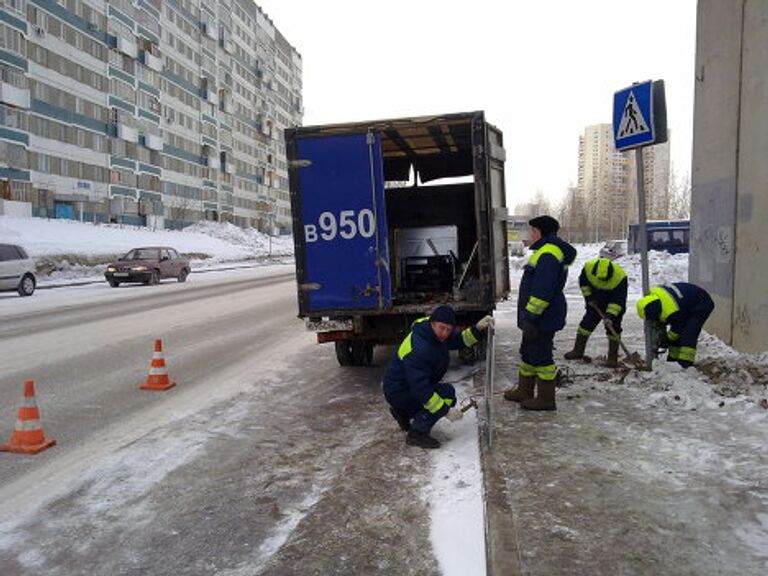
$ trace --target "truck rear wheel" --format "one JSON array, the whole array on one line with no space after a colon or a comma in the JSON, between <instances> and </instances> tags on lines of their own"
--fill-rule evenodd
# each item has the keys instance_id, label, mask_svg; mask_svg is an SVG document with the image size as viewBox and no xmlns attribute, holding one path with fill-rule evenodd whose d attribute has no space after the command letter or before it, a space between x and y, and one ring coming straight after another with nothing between
<instances>
[{"instance_id":1,"label":"truck rear wheel","mask_svg":"<svg viewBox=\"0 0 768 576\"><path fill-rule=\"evenodd\" d=\"M371 342L356 340L340 340L335 342L335 347L337 359L341 366L370 366L372 362L374 344Z\"/></svg>"},{"instance_id":2,"label":"truck rear wheel","mask_svg":"<svg viewBox=\"0 0 768 576\"><path fill-rule=\"evenodd\" d=\"M347 340L339 340L335 342L335 349L338 362L342 366L349 366L353 365L353 361L351 345L351 341Z\"/></svg>"},{"instance_id":3,"label":"truck rear wheel","mask_svg":"<svg viewBox=\"0 0 768 576\"><path fill-rule=\"evenodd\" d=\"M373 343L366 341L352 341L352 357L353 365L358 366L370 366L372 361L373 351Z\"/></svg>"}]
</instances>

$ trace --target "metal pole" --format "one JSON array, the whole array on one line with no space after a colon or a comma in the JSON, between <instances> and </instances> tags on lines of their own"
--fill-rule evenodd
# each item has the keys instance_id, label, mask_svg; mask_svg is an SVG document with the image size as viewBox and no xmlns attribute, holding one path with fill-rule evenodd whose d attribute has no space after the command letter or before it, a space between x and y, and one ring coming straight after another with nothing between
<instances>
[{"instance_id":1,"label":"metal pole","mask_svg":"<svg viewBox=\"0 0 768 576\"><path fill-rule=\"evenodd\" d=\"M269 243L269 252L268 256L271 260L272 254L272 242L273 220L273 211L275 207L271 206L269 216L269 227L268 231Z\"/></svg>"},{"instance_id":2,"label":"metal pole","mask_svg":"<svg viewBox=\"0 0 768 576\"><path fill-rule=\"evenodd\" d=\"M644 165L643 161L642 148L635 149L636 161L637 182L638 196L639 228L641 258L642 284L643 294L648 295L650 290L649 281L648 251L646 217L646 202L644 186ZM649 371L652 367L653 356L652 341L652 325L650 321L646 320L644 325L646 360L646 366Z\"/></svg>"},{"instance_id":3,"label":"metal pole","mask_svg":"<svg viewBox=\"0 0 768 576\"><path fill-rule=\"evenodd\" d=\"M487 329L486 342L486 362L485 385L485 408L486 430L486 439L489 452L492 447L492 411L493 391L494 369L495 362L494 345L494 328L490 325Z\"/></svg>"}]
</instances>

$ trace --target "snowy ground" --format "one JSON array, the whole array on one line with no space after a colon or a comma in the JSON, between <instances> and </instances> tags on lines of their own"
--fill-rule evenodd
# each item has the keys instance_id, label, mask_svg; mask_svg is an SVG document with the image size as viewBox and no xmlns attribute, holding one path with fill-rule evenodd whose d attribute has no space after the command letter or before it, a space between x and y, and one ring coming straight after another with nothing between
<instances>
[{"instance_id":1,"label":"snowy ground","mask_svg":"<svg viewBox=\"0 0 768 576\"><path fill-rule=\"evenodd\" d=\"M663 574L720 575L765 574L768 570L768 456L764 448L768 440L768 354L740 354L705 332L699 342L697 367L685 370L660 358L649 373L632 369L612 370L600 366L608 345L601 329L595 331L586 350L594 362L566 361L561 357L573 344L577 326L584 309L576 279L584 261L597 255L598 245L581 246L567 284L568 326L555 337L555 361L572 379L558 394L558 412L534 415L495 397L495 456L506 485L505 494L516 524L519 570L532 576L562 574ZM517 378L519 335L514 329L515 306L513 302L502 305L497 313L500 337L497 359L498 389L513 385ZM644 353L643 328L633 306L641 293L639 257L631 256L618 260L630 276L630 295L623 339L630 350ZM687 255L650 254L650 284L687 280ZM513 284L518 280L525 260L516 260Z\"/></svg>"},{"instance_id":2,"label":"snowy ground","mask_svg":"<svg viewBox=\"0 0 768 576\"><path fill-rule=\"evenodd\" d=\"M733 527L733 539L721 544L724 553L743 552L748 569L761 564L768 572L768 493L764 481L768 468L763 452L768 438L768 354L740 354L707 333L699 342L698 367L686 371L663 361L656 362L652 372L623 371L615 372L584 364L562 362L562 354L571 346L584 305L576 281L583 262L597 255L599 245L578 246L579 255L571 270L566 290L569 303L569 326L558 335L556 361L570 369L575 382L558 393L559 411L547 417L563 430L603 420L615 428L593 439L603 452L575 445L569 457L560 460L560 482L567 483L567 474L579 474L583 467L610 467L612 441L631 443L638 456L617 451L615 460L632 467L631 475L660 489L643 495L665 504L670 493L690 480L720 475L722 482L697 485L699 500L692 498L686 513L706 512L707 499L718 498L738 512L732 517L714 516L712 522L739 520ZM102 278L104 261L137 245L167 244L196 257L193 268L257 263L268 254L268 237L226 225L202 225L180 233L52 220L21 220L0 216L0 242L15 242L25 246L33 256L50 264L53 274L40 277L41 285ZM457 424L439 422L434 434L444 442L443 449L427 454L432 467L431 481L423 487L423 500L430 503L431 542L442 574L478 576L486 573L482 509L482 484L475 412L471 411ZM584 543L573 518L526 507L526 502L514 499L531 487L528 475L542 470L518 465L514 459L502 463L517 520L531 523L530 538L520 537L529 547L521 557L530 574L566 574L574 571L553 571L549 561L559 557L541 543L548 539L571 546ZM514 299L499 306L496 354L500 388L515 379L519 335L514 323ZM630 301L624 341L631 350L643 351L642 326L634 311L634 302L641 294L639 257L631 256L618 260L630 277ZM687 279L687 255L651 254L651 284ZM512 423L527 434L537 432L537 419L519 417L508 404L498 407L500 426ZM456 366L445 378L455 381L460 394L476 393L478 375ZM622 422L627 410L648 413L647 429L636 433ZM273 255L292 256L292 238L273 238ZM594 357L604 354L605 338L596 331L587 350ZM511 259L512 286L516 288L527 256ZM698 536L717 538L716 526L709 531L698 529ZM546 502L545 493L535 493L531 502ZM664 510L659 510L651 520L660 523ZM684 474L672 465L685 461ZM577 555L590 547L583 546L572 551ZM612 500L592 502L596 508Z\"/></svg>"}]
</instances>

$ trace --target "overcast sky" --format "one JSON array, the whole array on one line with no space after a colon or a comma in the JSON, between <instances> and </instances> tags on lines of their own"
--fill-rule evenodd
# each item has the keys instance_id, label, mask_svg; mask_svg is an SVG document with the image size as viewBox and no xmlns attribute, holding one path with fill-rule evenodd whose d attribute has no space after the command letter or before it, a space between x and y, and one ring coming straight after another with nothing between
<instances>
[{"instance_id":1,"label":"overcast sky","mask_svg":"<svg viewBox=\"0 0 768 576\"><path fill-rule=\"evenodd\" d=\"M523 0L470 0L466 1L438 0L256 0L303 59L305 125L485 109L487 119L503 131L507 153L506 175L508 203L512 205L530 198L540 189L550 199L559 200L568 185L577 181L578 139L586 125L611 122L613 93L637 81L665 79L672 162L678 174L690 173L694 82L696 0Z\"/></svg>"}]
</instances>

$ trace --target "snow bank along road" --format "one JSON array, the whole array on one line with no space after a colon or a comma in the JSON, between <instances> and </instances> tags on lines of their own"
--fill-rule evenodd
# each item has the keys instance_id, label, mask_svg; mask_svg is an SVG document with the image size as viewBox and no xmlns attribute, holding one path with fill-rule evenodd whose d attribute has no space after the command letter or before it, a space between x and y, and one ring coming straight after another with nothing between
<instances>
[{"instance_id":1,"label":"snow bank along road","mask_svg":"<svg viewBox=\"0 0 768 576\"><path fill-rule=\"evenodd\" d=\"M318 346L296 317L294 280L290 267L209 274L182 284L167 281L156 287L126 286L116 290L100 285L43 291L28 299L0 298L0 432L5 442L12 430L25 379L34 378L44 431L59 444L35 457L0 453L0 571L1 575L239 574L434 574L437 564L430 551L428 504L423 500L422 485L429 482L430 468L427 454L407 452L382 406L378 382L391 350L378 350L373 369L342 369L337 366L332 347ZM166 392L141 391L156 338L163 338L169 374L179 384Z\"/></svg>"}]
</instances>

